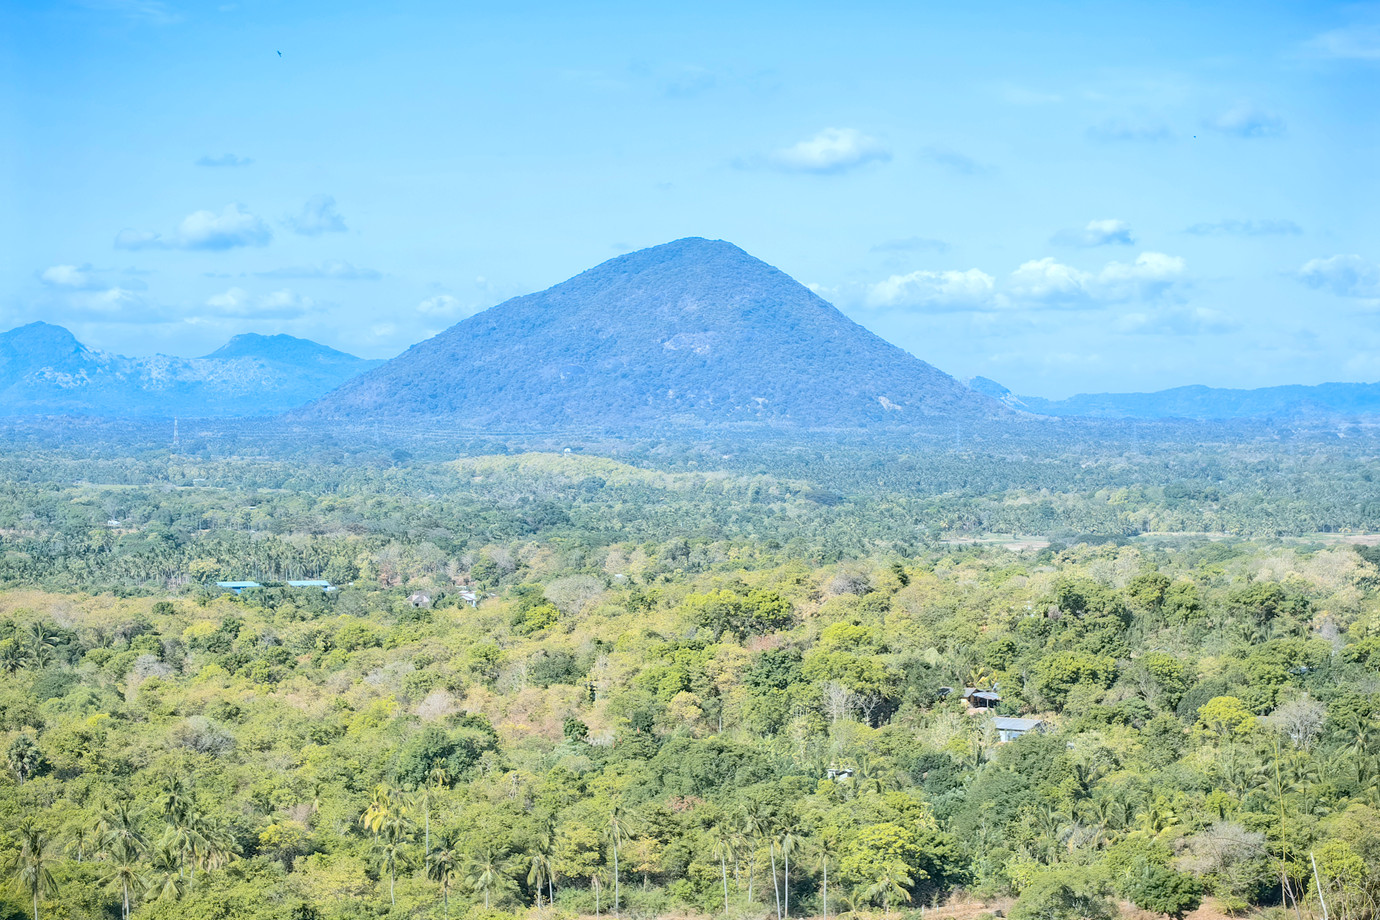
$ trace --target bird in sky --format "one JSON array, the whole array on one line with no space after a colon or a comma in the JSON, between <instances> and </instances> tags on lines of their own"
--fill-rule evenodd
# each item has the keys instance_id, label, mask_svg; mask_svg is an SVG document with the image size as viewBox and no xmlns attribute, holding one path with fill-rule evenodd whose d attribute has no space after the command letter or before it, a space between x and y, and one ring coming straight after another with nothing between
<instances>
[{"instance_id":1,"label":"bird in sky","mask_svg":"<svg viewBox=\"0 0 1380 920\"><path fill-rule=\"evenodd\" d=\"M276 52L279 57L282 57L282 53L280 50Z\"/></svg>"}]
</instances>

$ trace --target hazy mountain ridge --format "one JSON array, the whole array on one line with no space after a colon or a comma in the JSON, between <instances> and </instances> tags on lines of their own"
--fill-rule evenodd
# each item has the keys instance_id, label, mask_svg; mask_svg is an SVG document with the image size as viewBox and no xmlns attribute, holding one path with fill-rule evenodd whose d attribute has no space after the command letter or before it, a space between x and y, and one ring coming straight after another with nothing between
<instances>
[{"instance_id":1,"label":"hazy mountain ridge","mask_svg":"<svg viewBox=\"0 0 1380 920\"><path fill-rule=\"evenodd\" d=\"M300 405L381 362L358 358L313 342L284 335L240 335L207 356L192 359L162 355L132 358L89 349L63 327L37 322L0 334L0 413L14 415L47 413L140 416L236 417L275 414Z\"/></svg>"},{"instance_id":2,"label":"hazy mountain ridge","mask_svg":"<svg viewBox=\"0 0 1380 920\"><path fill-rule=\"evenodd\" d=\"M1119 419L1177 419L1200 420L1287 418L1370 415L1380 415L1380 383L1325 383L1317 385L1286 385L1252 389L1215 388L1200 385L1186 386L1148 393L1079 394L1062 400L1013 395L1004 402L1040 415Z\"/></svg>"},{"instance_id":3,"label":"hazy mountain ridge","mask_svg":"<svg viewBox=\"0 0 1380 920\"><path fill-rule=\"evenodd\" d=\"M617 430L666 425L752 424L798 428L901 426L936 417L1005 415L1009 410L861 327L795 280L728 243L691 237L614 258L543 292L514 298L465 320L346 385L298 413L301 418L443 418L467 426L528 430L577 427Z\"/></svg>"}]
</instances>

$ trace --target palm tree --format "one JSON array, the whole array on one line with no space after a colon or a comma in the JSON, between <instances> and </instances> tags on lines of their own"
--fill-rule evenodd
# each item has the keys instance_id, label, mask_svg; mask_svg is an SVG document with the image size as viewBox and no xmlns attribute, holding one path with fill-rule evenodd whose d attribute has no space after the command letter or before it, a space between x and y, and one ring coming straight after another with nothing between
<instances>
[{"instance_id":1,"label":"palm tree","mask_svg":"<svg viewBox=\"0 0 1380 920\"><path fill-rule=\"evenodd\" d=\"M377 838L383 826L394 814L393 797L391 791L385 786L381 784L375 787L372 800L361 817L361 824Z\"/></svg>"},{"instance_id":2,"label":"palm tree","mask_svg":"<svg viewBox=\"0 0 1380 920\"><path fill-rule=\"evenodd\" d=\"M390 901L392 906L396 906L395 886L398 867L406 862L405 837L401 823L393 823L383 827L383 832L377 837L375 846L380 867L388 873L390 885Z\"/></svg>"},{"instance_id":3,"label":"palm tree","mask_svg":"<svg viewBox=\"0 0 1380 920\"><path fill-rule=\"evenodd\" d=\"M146 848L146 839L140 827L140 816L134 811L128 802L121 801L113 804L104 809L99 822L102 849L112 854L122 850L131 850L137 855Z\"/></svg>"},{"instance_id":4,"label":"palm tree","mask_svg":"<svg viewBox=\"0 0 1380 920\"><path fill-rule=\"evenodd\" d=\"M741 832L747 841L749 853L748 900L752 900L755 875L756 848L754 844L757 839L766 834L767 826L767 819L760 805L756 803L750 803L745 810L741 825Z\"/></svg>"},{"instance_id":5,"label":"palm tree","mask_svg":"<svg viewBox=\"0 0 1380 920\"><path fill-rule=\"evenodd\" d=\"M440 884L443 896L444 912L445 920L448 920L448 895L452 878L459 865L458 856L450 839L443 839L439 849L427 855L426 862L426 874L429 879Z\"/></svg>"},{"instance_id":6,"label":"palm tree","mask_svg":"<svg viewBox=\"0 0 1380 920\"><path fill-rule=\"evenodd\" d=\"M122 895L122 920L129 920L131 905L131 897L145 887L145 879L140 870L139 861L139 851L125 844L110 851L111 863L100 884L119 885Z\"/></svg>"},{"instance_id":7,"label":"palm tree","mask_svg":"<svg viewBox=\"0 0 1380 920\"><path fill-rule=\"evenodd\" d=\"M618 801L614 801L611 807L609 823L606 832L613 848L615 893L614 910L617 915L620 909L619 848L629 829L627 817Z\"/></svg>"},{"instance_id":8,"label":"palm tree","mask_svg":"<svg viewBox=\"0 0 1380 920\"><path fill-rule=\"evenodd\" d=\"M490 843L482 849L479 855L471 858L468 881L475 890L484 892L485 908L489 909L491 901L491 893L498 884L501 871L501 861L505 851Z\"/></svg>"},{"instance_id":9,"label":"palm tree","mask_svg":"<svg viewBox=\"0 0 1380 920\"><path fill-rule=\"evenodd\" d=\"M823 920L828 920L828 863L830 853L838 841L838 833L833 827L826 827L818 833L819 848L823 877L822 889L823 897Z\"/></svg>"},{"instance_id":10,"label":"palm tree","mask_svg":"<svg viewBox=\"0 0 1380 920\"><path fill-rule=\"evenodd\" d=\"M787 827L784 831L780 844L784 862L784 884L783 891L784 897L783 916L789 917L789 855L798 848L803 841L793 828Z\"/></svg>"},{"instance_id":11,"label":"palm tree","mask_svg":"<svg viewBox=\"0 0 1380 920\"><path fill-rule=\"evenodd\" d=\"M424 858L430 858L430 842L429 819L430 809L435 797L443 789L449 781L449 776L444 764L437 764L428 775L428 783L422 784L413 800L414 804L420 804L424 812Z\"/></svg>"},{"instance_id":12,"label":"palm tree","mask_svg":"<svg viewBox=\"0 0 1380 920\"><path fill-rule=\"evenodd\" d=\"M731 828L725 823L720 822L715 828L713 835L713 845L712 856L720 859L722 876L725 916L729 911L729 898L727 876L727 861L735 856L735 836Z\"/></svg>"},{"instance_id":13,"label":"palm tree","mask_svg":"<svg viewBox=\"0 0 1380 920\"><path fill-rule=\"evenodd\" d=\"M879 873L873 884L864 890L863 896L872 901L879 897L883 900L884 914L889 919L891 899L894 894L906 903L911 900L908 888L912 881L903 864L894 861L886 864Z\"/></svg>"},{"instance_id":14,"label":"palm tree","mask_svg":"<svg viewBox=\"0 0 1380 920\"><path fill-rule=\"evenodd\" d=\"M50 897L57 893L58 887L51 870L53 862L50 839L46 832L30 820L24 822L19 829L20 850L8 861L7 870L22 890L31 896L33 905L33 919L39 920L39 902L41 897Z\"/></svg>"},{"instance_id":15,"label":"palm tree","mask_svg":"<svg viewBox=\"0 0 1380 920\"><path fill-rule=\"evenodd\" d=\"M186 823L194 808L194 796L185 780L176 774L165 777L159 795L155 801L159 812L169 826L180 826Z\"/></svg>"},{"instance_id":16,"label":"palm tree","mask_svg":"<svg viewBox=\"0 0 1380 920\"><path fill-rule=\"evenodd\" d=\"M536 906L539 911L542 905L542 887L549 882L553 871L551 856L538 846L529 854L529 871L527 877L528 883L535 885L536 899Z\"/></svg>"},{"instance_id":17,"label":"palm tree","mask_svg":"<svg viewBox=\"0 0 1380 920\"><path fill-rule=\"evenodd\" d=\"M180 852L171 846L161 844L154 856L152 867L152 874L147 881L149 889L156 889L155 899L178 901L185 895L188 886L183 876L183 863Z\"/></svg>"},{"instance_id":18,"label":"palm tree","mask_svg":"<svg viewBox=\"0 0 1380 920\"><path fill-rule=\"evenodd\" d=\"M775 828L772 829L768 836L770 864L776 905L777 920L783 920L782 903L779 879L776 873L776 867L775 856L776 848Z\"/></svg>"}]
</instances>

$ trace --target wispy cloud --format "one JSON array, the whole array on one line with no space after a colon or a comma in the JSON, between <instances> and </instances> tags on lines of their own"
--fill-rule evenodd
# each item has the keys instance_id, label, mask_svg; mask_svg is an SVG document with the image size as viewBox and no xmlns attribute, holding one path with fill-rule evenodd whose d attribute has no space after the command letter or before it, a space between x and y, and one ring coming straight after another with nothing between
<instances>
[{"instance_id":1,"label":"wispy cloud","mask_svg":"<svg viewBox=\"0 0 1380 920\"><path fill-rule=\"evenodd\" d=\"M1326 258L1313 259L1304 264L1298 272L1298 279L1311 288L1329 291L1339 296L1360 299L1380 298L1380 264L1355 254L1341 254Z\"/></svg>"},{"instance_id":2,"label":"wispy cloud","mask_svg":"<svg viewBox=\"0 0 1380 920\"><path fill-rule=\"evenodd\" d=\"M1207 126L1222 133L1245 139L1256 139L1282 136L1286 131L1286 124L1281 116L1247 103L1242 103L1230 109L1208 122Z\"/></svg>"},{"instance_id":3,"label":"wispy cloud","mask_svg":"<svg viewBox=\"0 0 1380 920\"><path fill-rule=\"evenodd\" d=\"M946 252L950 247L948 243L938 239L914 236L905 238L889 240L878 243L870 247L870 251L875 253L916 252L921 251Z\"/></svg>"},{"instance_id":4,"label":"wispy cloud","mask_svg":"<svg viewBox=\"0 0 1380 920\"><path fill-rule=\"evenodd\" d=\"M662 83L662 90L665 95L672 98L686 98L699 95L714 88L718 82L715 74L706 68L695 65L685 65L675 69L665 77Z\"/></svg>"},{"instance_id":5,"label":"wispy cloud","mask_svg":"<svg viewBox=\"0 0 1380 920\"><path fill-rule=\"evenodd\" d=\"M156 0L80 0L80 5L94 11L114 14L155 25L168 25L182 20L181 14L167 4Z\"/></svg>"},{"instance_id":6,"label":"wispy cloud","mask_svg":"<svg viewBox=\"0 0 1380 920\"><path fill-rule=\"evenodd\" d=\"M1193 335L1223 334L1241 329L1242 323L1231 315L1211 308L1179 306L1170 306L1158 311L1129 313L1120 318L1115 328L1122 333L1135 334L1188 336Z\"/></svg>"},{"instance_id":7,"label":"wispy cloud","mask_svg":"<svg viewBox=\"0 0 1380 920\"><path fill-rule=\"evenodd\" d=\"M940 146L930 146L922 149L919 154L923 160L944 168L954 173L964 175L975 175L993 172L993 168L967 155L952 149Z\"/></svg>"},{"instance_id":8,"label":"wispy cloud","mask_svg":"<svg viewBox=\"0 0 1380 920\"><path fill-rule=\"evenodd\" d=\"M226 153L219 156L204 155L195 161L195 165L210 168L231 168L244 167L250 165L254 162L251 158L238 156L232 153Z\"/></svg>"},{"instance_id":9,"label":"wispy cloud","mask_svg":"<svg viewBox=\"0 0 1380 920\"><path fill-rule=\"evenodd\" d=\"M1132 122L1119 119L1110 119L1087 128L1087 134L1090 139L1101 142L1155 143L1173 140L1174 134L1167 124L1156 122Z\"/></svg>"},{"instance_id":10,"label":"wispy cloud","mask_svg":"<svg viewBox=\"0 0 1380 920\"><path fill-rule=\"evenodd\" d=\"M382 273L374 269L358 267L344 261L327 261L318 266L287 267L256 273L256 277L276 279L321 279L347 281L372 281L382 279Z\"/></svg>"},{"instance_id":11,"label":"wispy cloud","mask_svg":"<svg viewBox=\"0 0 1380 920\"><path fill-rule=\"evenodd\" d=\"M1134 245L1135 241L1128 223L1118 219L1091 220L1082 230L1064 229L1055 233L1051 240L1057 244L1082 247L1095 247L1107 245Z\"/></svg>"},{"instance_id":12,"label":"wispy cloud","mask_svg":"<svg viewBox=\"0 0 1380 920\"><path fill-rule=\"evenodd\" d=\"M1202 236L1226 235L1239 236L1300 235L1303 231L1301 227L1291 220L1279 219L1243 220L1227 219L1216 222L1197 223L1185 229L1187 233Z\"/></svg>"},{"instance_id":13,"label":"wispy cloud","mask_svg":"<svg viewBox=\"0 0 1380 920\"><path fill-rule=\"evenodd\" d=\"M176 234L168 239L157 233L127 229L120 231L115 240L116 248L131 250L159 249L222 250L248 246L264 246L271 240L272 234L265 221L233 204L229 204L219 214L205 210L194 212L183 219Z\"/></svg>"},{"instance_id":14,"label":"wispy cloud","mask_svg":"<svg viewBox=\"0 0 1380 920\"><path fill-rule=\"evenodd\" d=\"M1036 106L1056 104L1062 102L1064 98L1061 94L1038 90L1018 85L1006 84L999 88L998 92L1001 98L1009 104L1028 106Z\"/></svg>"},{"instance_id":15,"label":"wispy cloud","mask_svg":"<svg viewBox=\"0 0 1380 920\"><path fill-rule=\"evenodd\" d=\"M782 170L827 174L842 172L862 166L870 162L884 162L891 158L890 152L881 141L852 128L827 128L812 137L774 152L768 159L771 164Z\"/></svg>"},{"instance_id":16,"label":"wispy cloud","mask_svg":"<svg viewBox=\"0 0 1380 920\"><path fill-rule=\"evenodd\" d=\"M335 200L332 196L323 194L314 196L307 201L298 215L287 219L288 225L298 234L312 236L330 232L344 232L348 229L337 209Z\"/></svg>"},{"instance_id":17,"label":"wispy cloud","mask_svg":"<svg viewBox=\"0 0 1380 920\"><path fill-rule=\"evenodd\" d=\"M1321 33L1305 44L1306 50L1320 57L1338 60L1380 62L1380 23L1358 23Z\"/></svg>"}]
</instances>

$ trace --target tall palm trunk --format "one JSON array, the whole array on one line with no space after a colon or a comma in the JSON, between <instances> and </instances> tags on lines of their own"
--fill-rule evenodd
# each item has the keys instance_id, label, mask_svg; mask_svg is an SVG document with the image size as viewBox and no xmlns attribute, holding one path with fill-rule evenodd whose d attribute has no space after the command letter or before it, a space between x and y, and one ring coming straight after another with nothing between
<instances>
[{"instance_id":1,"label":"tall palm trunk","mask_svg":"<svg viewBox=\"0 0 1380 920\"><path fill-rule=\"evenodd\" d=\"M784 916L789 918L789 854L783 842L784 878L783 894L784 908Z\"/></svg>"},{"instance_id":2,"label":"tall palm trunk","mask_svg":"<svg viewBox=\"0 0 1380 920\"><path fill-rule=\"evenodd\" d=\"M725 916L727 916L729 909L729 899L726 866L726 856L721 853L721 865L725 910Z\"/></svg>"},{"instance_id":3,"label":"tall palm trunk","mask_svg":"<svg viewBox=\"0 0 1380 920\"><path fill-rule=\"evenodd\" d=\"M827 852L823 862L823 916L824 920L828 920L828 905L827 894L828 888L827 865Z\"/></svg>"},{"instance_id":4,"label":"tall palm trunk","mask_svg":"<svg viewBox=\"0 0 1380 920\"><path fill-rule=\"evenodd\" d=\"M620 892L619 869L619 852L617 842L615 839L614 846L615 893L615 902L614 906L616 915L620 910Z\"/></svg>"},{"instance_id":5,"label":"tall palm trunk","mask_svg":"<svg viewBox=\"0 0 1380 920\"><path fill-rule=\"evenodd\" d=\"M769 849L771 860L771 869L776 905L777 920L783 920L781 894L779 882L779 878L776 874L775 851L774 840L769 839Z\"/></svg>"}]
</instances>

